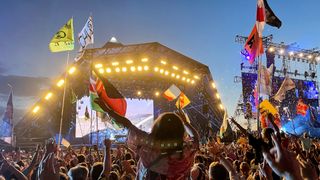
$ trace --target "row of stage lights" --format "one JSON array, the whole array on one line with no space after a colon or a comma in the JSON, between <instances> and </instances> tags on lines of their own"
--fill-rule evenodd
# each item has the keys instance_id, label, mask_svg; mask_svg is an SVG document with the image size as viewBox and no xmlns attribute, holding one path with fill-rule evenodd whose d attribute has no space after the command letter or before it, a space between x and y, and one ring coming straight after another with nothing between
<instances>
[{"instance_id":1,"label":"row of stage lights","mask_svg":"<svg viewBox=\"0 0 320 180\"><path fill-rule=\"evenodd\" d=\"M181 78L179 74L171 73L171 77L178 79L182 78L182 81L185 81L189 83L194 84L196 80L192 80L183 76ZM155 67L154 70L155 72L159 72L160 74L164 74L165 76L169 76L169 71ZM65 81L62 77L61 79L57 81L56 85L58 88L62 88L64 86L65 82ZM48 101L54 96L53 92L49 91L44 97L45 102L46 101ZM71 66L67 71L69 75L74 75L76 71L76 67L75 66ZM35 115L40 109L40 105L37 104L33 107L32 111ZM137 69L138 71L142 71L142 69L146 71L150 70L148 66L138 66ZM99 64L96 64L95 68L99 68L99 72L101 73L100 70L103 66ZM160 92L156 91L155 94L156 97L160 96ZM224 110L224 106L221 104L220 103L219 108L222 110ZM214 82L212 82L212 88L216 89L216 86ZM137 95L141 96L142 94L142 92L141 91L137 91ZM216 97L216 98L220 100L220 96L217 92ZM194 78L196 79L200 79L199 77L195 75ZM133 72L134 72L133 68L131 68L135 66L133 66L129 69ZM178 70L178 67L174 66L172 68ZM185 75L186 74L190 74L186 71L183 71ZM126 72L126 70L122 68L122 72ZM142 61L147 62L147 60L142 59ZM112 72L107 70L106 68L106 72ZM163 61L162 64L164 63Z\"/></svg>"},{"instance_id":2,"label":"row of stage lights","mask_svg":"<svg viewBox=\"0 0 320 180\"><path fill-rule=\"evenodd\" d=\"M272 46L268 48L268 51L271 53L276 53L281 56L289 55L288 56L290 57L288 58L293 58L293 60L298 59L305 59L310 60L308 61L314 60L318 62L320 62L320 55L318 54L314 54L299 52L290 51L286 52L287 51L283 48L278 49L278 48Z\"/></svg>"},{"instance_id":3,"label":"row of stage lights","mask_svg":"<svg viewBox=\"0 0 320 180\"><path fill-rule=\"evenodd\" d=\"M121 63L117 62L112 62L111 65L115 67L113 68L109 68L111 67L104 68L102 64L101 63L95 64L95 66L101 74L106 73L110 74L110 73L114 72L118 73L122 72L124 73L129 71L134 72L139 71L137 72L145 71L149 71L150 67L148 65L140 66L133 66L127 67L125 66L121 67L117 67ZM155 73L156 72L159 73L165 76L171 76L171 77L176 79L180 79L185 82L192 84L195 84L195 80L199 80L201 78L197 75L193 75L193 79L187 76L191 76L189 72L187 70L183 70L181 75L175 72L179 70L179 67L175 66L172 66L173 71L170 72L169 70L159 67L155 66L153 69ZM126 63L128 65L133 64L133 60L127 60ZM167 65L166 61L161 60L160 63L163 65ZM140 61L144 62L148 62L148 59L145 58Z\"/></svg>"}]
</instances>

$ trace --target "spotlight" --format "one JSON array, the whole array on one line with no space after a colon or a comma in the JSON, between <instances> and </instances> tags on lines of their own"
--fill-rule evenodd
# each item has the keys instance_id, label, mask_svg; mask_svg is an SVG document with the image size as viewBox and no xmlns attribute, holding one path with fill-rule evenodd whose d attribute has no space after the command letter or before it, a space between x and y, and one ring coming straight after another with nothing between
<instances>
[{"instance_id":1,"label":"spotlight","mask_svg":"<svg viewBox=\"0 0 320 180\"><path fill-rule=\"evenodd\" d=\"M185 81L187 79L184 77L182 77L182 80Z\"/></svg>"},{"instance_id":2,"label":"spotlight","mask_svg":"<svg viewBox=\"0 0 320 180\"><path fill-rule=\"evenodd\" d=\"M175 77L175 74L173 73L170 75L173 77Z\"/></svg>"},{"instance_id":3,"label":"spotlight","mask_svg":"<svg viewBox=\"0 0 320 180\"><path fill-rule=\"evenodd\" d=\"M106 72L109 73L111 73L112 69L111 71L111 68L106 68Z\"/></svg>"},{"instance_id":4,"label":"spotlight","mask_svg":"<svg viewBox=\"0 0 320 180\"><path fill-rule=\"evenodd\" d=\"M195 79L200 79L199 76L195 75L194 76Z\"/></svg>"},{"instance_id":5,"label":"spotlight","mask_svg":"<svg viewBox=\"0 0 320 180\"><path fill-rule=\"evenodd\" d=\"M60 79L57 84L58 87L61 87L64 83L64 79Z\"/></svg>"},{"instance_id":6,"label":"spotlight","mask_svg":"<svg viewBox=\"0 0 320 180\"><path fill-rule=\"evenodd\" d=\"M131 66L130 69L132 72L135 72L136 69L135 66Z\"/></svg>"},{"instance_id":7,"label":"spotlight","mask_svg":"<svg viewBox=\"0 0 320 180\"><path fill-rule=\"evenodd\" d=\"M274 52L274 47L269 47L268 51L270 52Z\"/></svg>"},{"instance_id":8,"label":"spotlight","mask_svg":"<svg viewBox=\"0 0 320 180\"><path fill-rule=\"evenodd\" d=\"M127 59L126 64L132 64L133 62L133 60L128 60Z\"/></svg>"},{"instance_id":9,"label":"spotlight","mask_svg":"<svg viewBox=\"0 0 320 180\"><path fill-rule=\"evenodd\" d=\"M138 91L137 94L138 95L140 96L142 94L141 91Z\"/></svg>"},{"instance_id":10,"label":"spotlight","mask_svg":"<svg viewBox=\"0 0 320 180\"><path fill-rule=\"evenodd\" d=\"M312 55L308 55L308 59L312 59L313 56Z\"/></svg>"},{"instance_id":11,"label":"spotlight","mask_svg":"<svg viewBox=\"0 0 320 180\"><path fill-rule=\"evenodd\" d=\"M285 51L282 47L279 51L279 52L281 55L284 54Z\"/></svg>"},{"instance_id":12,"label":"spotlight","mask_svg":"<svg viewBox=\"0 0 320 180\"><path fill-rule=\"evenodd\" d=\"M293 50L292 52L291 50L289 53L290 56L293 56L294 54Z\"/></svg>"},{"instance_id":13,"label":"spotlight","mask_svg":"<svg viewBox=\"0 0 320 180\"><path fill-rule=\"evenodd\" d=\"M188 84L190 81L189 77L187 80Z\"/></svg>"},{"instance_id":14,"label":"spotlight","mask_svg":"<svg viewBox=\"0 0 320 180\"><path fill-rule=\"evenodd\" d=\"M191 84L194 84L196 82L193 80L191 80Z\"/></svg>"},{"instance_id":15,"label":"spotlight","mask_svg":"<svg viewBox=\"0 0 320 180\"><path fill-rule=\"evenodd\" d=\"M112 62L112 66L118 66L119 64L119 62Z\"/></svg>"},{"instance_id":16,"label":"spotlight","mask_svg":"<svg viewBox=\"0 0 320 180\"><path fill-rule=\"evenodd\" d=\"M99 63L100 64L95 64L95 68L101 68L103 65Z\"/></svg>"},{"instance_id":17,"label":"spotlight","mask_svg":"<svg viewBox=\"0 0 320 180\"><path fill-rule=\"evenodd\" d=\"M155 92L155 96L159 96L161 94L159 92Z\"/></svg>"},{"instance_id":18,"label":"spotlight","mask_svg":"<svg viewBox=\"0 0 320 180\"><path fill-rule=\"evenodd\" d=\"M220 99L220 96L217 92L216 97L218 99Z\"/></svg>"},{"instance_id":19,"label":"spotlight","mask_svg":"<svg viewBox=\"0 0 320 180\"><path fill-rule=\"evenodd\" d=\"M144 66L144 70L147 71L149 70L149 67L148 66Z\"/></svg>"},{"instance_id":20,"label":"spotlight","mask_svg":"<svg viewBox=\"0 0 320 180\"><path fill-rule=\"evenodd\" d=\"M177 74L176 79L180 79L180 75L178 75Z\"/></svg>"},{"instance_id":21,"label":"spotlight","mask_svg":"<svg viewBox=\"0 0 320 180\"><path fill-rule=\"evenodd\" d=\"M100 68L99 71L100 74L103 74L104 73L104 69Z\"/></svg>"},{"instance_id":22,"label":"spotlight","mask_svg":"<svg viewBox=\"0 0 320 180\"><path fill-rule=\"evenodd\" d=\"M139 65L137 69L139 70L137 71L142 71L142 67L140 66Z\"/></svg>"},{"instance_id":23,"label":"spotlight","mask_svg":"<svg viewBox=\"0 0 320 180\"><path fill-rule=\"evenodd\" d=\"M167 62L162 60L161 63L161 64L166 65L167 63Z\"/></svg>"},{"instance_id":24,"label":"spotlight","mask_svg":"<svg viewBox=\"0 0 320 180\"><path fill-rule=\"evenodd\" d=\"M214 82L211 83L213 84L211 84L214 89L216 88L216 86Z\"/></svg>"},{"instance_id":25,"label":"spotlight","mask_svg":"<svg viewBox=\"0 0 320 180\"><path fill-rule=\"evenodd\" d=\"M180 69L176 66L171 67L175 70L176 70Z\"/></svg>"},{"instance_id":26,"label":"spotlight","mask_svg":"<svg viewBox=\"0 0 320 180\"><path fill-rule=\"evenodd\" d=\"M222 111L224 108L222 104L219 105L219 106Z\"/></svg>"},{"instance_id":27,"label":"spotlight","mask_svg":"<svg viewBox=\"0 0 320 180\"><path fill-rule=\"evenodd\" d=\"M164 70L162 69L160 69L160 73L163 74L164 72Z\"/></svg>"},{"instance_id":28,"label":"spotlight","mask_svg":"<svg viewBox=\"0 0 320 180\"><path fill-rule=\"evenodd\" d=\"M305 55L303 53L299 53L299 57L301 58Z\"/></svg>"},{"instance_id":29,"label":"spotlight","mask_svg":"<svg viewBox=\"0 0 320 180\"><path fill-rule=\"evenodd\" d=\"M122 67L122 72L127 72L127 68L126 67Z\"/></svg>"},{"instance_id":30,"label":"spotlight","mask_svg":"<svg viewBox=\"0 0 320 180\"><path fill-rule=\"evenodd\" d=\"M39 111L40 107L39 106L35 106L32 111L33 113L37 113Z\"/></svg>"},{"instance_id":31,"label":"spotlight","mask_svg":"<svg viewBox=\"0 0 320 180\"><path fill-rule=\"evenodd\" d=\"M115 70L117 73L120 72L120 68L118 66Z\"/></svg>"},{"instance_id":32,"label":"spotlight","mask_svg":"<svg viewBox=\"0 0 320 180\"><path fill-rule=\"evenodd\" d=\"M155 72L158 72L159 70L158 66L157 68L156 66L154 69Z\"/></svg>"},{"instance_id":33,"label":"spotlight","mask_svg":"<svg viewBox=\"0 0 320 180\"><path fill-rule=\"evenodd\" d=\"M316 61L320 61L320 56L317 56L316 59Z\"/></svg>"},{"instance_id":34,"label":"spotlight","mask_svg":"<svg viewBox=\"0 0 320 180\"><path fill-rule=\"evenodd\" d=\"M143 58L142 57L141 62L148 62L148 58Z\"/></svg>"},{"instance_id":35,"label":"spotlight","mask_svg":"<svg viewBox=\"0 0 320 180\"><path fill-rule=\"evenodd\" d=\"M76 68L74 66L70 68L68 72L69 74L73 74L76 70Z\"/></svg>"},{"instance_id":36,"label":"spotlight","mask_svg":"<svg viewBox=\"0 0 320 180\"><path fill-rule=\"evenodd\" d=\"M166 77L169 73L168 71L165 71L165 72Z\"/></svg>"},{"instance_id":37,"label":"spotlight","mask_svg":"<svg viewBox=\"0 0 320 180\"><path fill-rule=\"evenodd\" d=\"M183 73L188 75L190 73L188 71L184 70Z\"/></svg>"},{"instance_id":38,"label":"spotlight","mask_svg":"<svg viewBox=\"0 0 320 180\"><path fill-rule=\"evenodd\" d=\"M52 96L53 94L50 92L48 93L47 94L45 97L46 100L49 100Z\"/></svg>"}]
</instances>

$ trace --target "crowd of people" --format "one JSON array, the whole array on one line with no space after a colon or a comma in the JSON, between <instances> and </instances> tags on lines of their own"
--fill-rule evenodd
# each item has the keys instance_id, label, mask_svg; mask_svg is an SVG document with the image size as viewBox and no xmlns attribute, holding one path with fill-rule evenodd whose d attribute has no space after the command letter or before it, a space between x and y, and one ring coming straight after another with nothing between
<instances>
[{"instance_id":1,"label":"crowd of people","mask_svg":"<svg viewBox=\"0 0 320 180\"><path fill-rule=\"evenodd\" d=\"M129 130L126 144L116 145L109 139L104 140L103 152L97 146L77 148L60 149L52 138L48 140L43 147L38 146L35 151L24 151L20 150L7 152L5 151L0 154L0 180L7 179L35 179L48 180L67 179L74 180L121 179L125 180L138 179L150 179L160 180L164 179L175 180L186 179L199 180L250 179L262 179L273 180L280 179L293 180L308 179L312 180L319 179L320 161L320 139L309 139L306 133L303 137L294 137L283 134L278 129L266 128L262 130L260 134L253 134L247 131L237 124L240 134L233 142L224 143L212 137L204 144L200 143L200 138L195 128L190 124L187 115L182 111L175 113L162 113L155 121L151 133L147 133L137 128L127 119L112 111L102 101L96 101L116 122L121 124Z\"/></svg>"}]
</instances>

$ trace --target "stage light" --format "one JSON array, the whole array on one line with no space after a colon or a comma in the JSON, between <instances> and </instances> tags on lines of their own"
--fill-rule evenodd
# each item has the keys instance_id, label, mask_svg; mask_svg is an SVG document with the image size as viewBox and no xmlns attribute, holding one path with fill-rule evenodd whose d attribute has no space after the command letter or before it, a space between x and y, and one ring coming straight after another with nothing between
<instances>
[{"instance_id":1,"label":"stage light","mask_svg":"<svg viewBox=\"0 0 320 180\"><path fill-rule=\"evenodd\" d=\"M132 64L133 62L133 60L128 60L127 59L126 64Z\"/></svg>"},{"instance_id":2,"label":"stage light","mask_svg":"<svg viewBox=\"0 0 320 180\"><path fill-rule=\"evenodd\" d=\"M164 70L162 69L160 69L160 73L163 74L164 72Z\"/></svg>"},{"instance_id":3,"label":"stage light","mask_svg":"<svg viewBox=\"0 0 320 180\"><path fill-rule=\"evenodd\" d=\"M40 107L39 106L35 106L32 111L33 113L37 113L39 111Z\"/></svg>"},{"instance_id":4,"label":"stage light","mask_svg":"<svg viewBox=\"0 0 320 180\"><path fill-rule=\"evenodd\" d=\"M64 82L64 79L60 79L57 84L58 88L59 87L63 86Z\"/></svg>"},{"instance_id":5,"label":"stage light","mask_svg":"<svg viewBox=\"0 0 320 180\"><path fill-rule=\"evenodd\" d=\"M144 70L147 71L149 70L149 66L144 66Z\"/></svg>"},{"instance_id":6,"label":"stage light","mask_svg":"<svg viewBox=\"0 0 320 180\"><path fill-rule=\"evenodd\" d=\"M269 47L268 51L270 52L274 52L274 47Z\"/></svg>"},{"instance_id":7,"label":"stage light","mask_svg":"<svg viewBox=\"0 0 320 180\"><path fill-rule=\"evenodd\" d=\"M161 94L159 92L155 92L155 96L159 96Z\"/></svg>"},{"instance_id":8,"label":"stage light","mask_svg":"<svg viewBox=\"0 0 320 180\"><path fill-rule=\"evenodd\" d=\"M154 69L155 72L158 72L159 70L158 66L157 68L156 66Z\"/></svg>"},{"instance_id":9,"label":"stage light","mask_svg":"<svg viewBox=\"0 0 320 180\"><path fill-rule=\"evenodd\" d=\"M219 106L222 111L224 108L222 104L219 105Z\"/></svg>"},{"instance_id":10,"label":"stage light","mask_svg":"<svg viewBox=\"0 0 320 180\"><path fill-rule=\"evenodd\" d=\"M95 68L99 68L103 67L103 65L99 63L100 64L95 64Z\"/></svg>"},{"instance_id":11,"label":"stage light","mask_svg":"<svg viewBox=\"0 0 320 180\"><path fill-rule=\"evenodd\" d=\"M141 91L138 91L137 94L138 95L140 96L142 94Z\"/></svg>"},{"instance_id":12,"label":"stage light","mask_svg":"<svg viewBox=\"0 0 320 180\"><path fill-rule=\"evenodd\" d=\"M292 52L291 50L289 53L290 56L293 56L294 54L293 50Z\"/></svg>"},{"instance_id":13,"label":"stage light","mask_svg":"<svg viewBox=\"0 0 320 180\"><path fill-rule=\"evenodd\" d=\"M142 66L139 66L137 67L138 71L142 71L143 67L142 69Z\"/></svg>"},{"instance_id":14,"label":"stage light","mask_svg":"<svg viewBox=\"0 0 320 180\"><path fill-rule=\"evenodd\" d=\"M166 77L169 73L168 71L165 71L165 72Z\"/></svg>"},{"instance_id":15,"label":"stage light","mask_svg":"<svg viewBox=\"0 0 320 180\"><path fill-rule=\"evenodd\" d=\"M100 68L99 71L100 74L103 74L104 73L104 69Z\"/></svg>"},{"instance_id":16,"label":"stage light","mask_svg":"<svg viewBox=\"0 0 320 180\"><path fill-rule=\"evenodd\" d=\"M220 99L220 96L217 92L216 97L218 99Z\"/></svg>"},{"instance_id":17,"label":"stage light","mask_svg":"<svg viewBox=\"0 0 320 180\"><path fill-rule=\"evenodd\" d=\"M313 56L312 55L308 55L308 59L312 59Z\"/></svg>"},{"instance_id":18,"label":"stage light","mask_svg":"<svg viewBox=\"0 0 320 180\"><path fill-rule=\"evenodd\" d=\"M46 100L49 100L52 96L53 94L50 92L49 91L45 97Z\"/></svg>"},{"instance_id":19,"label":"stage light","mask_svg":"<svg viewBox=\"0 0 320 180\"><path fill-rule=\"evenodd\" d=\"M173 73L172 72L171 77L175 77L175 74Z\"/></svg>"},{"instance_id":20,"label":"stage light","mask_svg":"<svg viewBox=\"0 0 320 180\"><path fill-rule=\"evenodd\" d=\"M177 74L176 79L180 79L180 75L178 75Z\"/></svg>"},{"instance_id":21,"label":"stage light","mask_svg":"<svg viewBox=\"0 0 320 180\"><path fill-rule=\"evenodd\" d=\"M76 70L76 69L73 65L68 71L69 74L73 74Z\"/></svg>"},{"instance_id":22,"label":"stage light","mask_svg":"<svg viewBox=\"0 0 320 180\"><path fill-rule=\"evenodd\" d=\"M183 73L188 75L190 73L188 71L184 70Z\"/></svg>"},{"instance_id":23,"label":"stage light","mask_svg":"<svg viewBox=\"0 0 320 180\"><path fill-rule=\"evenodd\" d=\"M119 64L119 62L112 62L112 66L118 66Z\"/></svg>"},{"instance_id":24,"label":"stage light","mask_svg":"<svg viewBox=\"0 0 320 180\"><path fill-rule=\"evenodd\" d=\"M194 76L195 79L200 79L199 76L195 75Z\"/></svg>"},{"instance_id":25,"label":"stage light","mask_svg":"<svg viewBox=\"0 0 320 180\"><path fill-rule=\"evenodd\" d=\"M184 77L182 77L182 80L185 81L187 79Z\"/></svg>"},{"instance_id":26,"label":"stage light","mask_svg":"<svg viewBox=\"0 0 320 180\"><path fill-rule=\"evenodd\" d=\"M118 66L115 70L117 73L120 72L120 68Z\"/></svg>"},{"instance_id":27,"label":"stage light","mask_svg":"<svg viewBox=\"0 0 320 180\"><path fill-rule=\"evenodd\" d=\"M141 62L148 62L148 58L143 58L142 57Z\"/></svg>"},{"instance_id":28,"label":"stage light","mask_svg":"<svg viewBox=\"0 0 320 180\"><path fill-rule=\"evenodd\" d=\"M216 88L216 86L214 82L211 83L213 84L211 84L213 88Z\"/></svg>"},{"instance_id":29,"label":"stage light","mask_svg":"<svg viewBox=\"0 0 320 180\"><path fill-rule=\"evenodd\" d=\"M282 47L279 51L280 56L281 55L284 54L285 51Z\"/></svg>"},{"instance_id":30,"label":"stage light","mask_svg":"<svg viewBox=\"0 0 320 180\"><path fill-rule=\"evenodd\" d=\"M320 56L317 56L316 59L316 61L320 61Z\"/></svg>"},{"instance_id":31,"label":"stage light","mask_svg":"<svg viewBox=\"0 0 320 180\"><path fill-rule=\"evenodd\" d=\"M193 80L191 80L191 84L194 84L196 82Z\"/></svg>"},{"instance_id":32,"label":"stage light","mask_svg":"<svg viewBox=\"0 0 320 180\"><path fill-rule=\"evenodd\" d=\"M122 67L122 72L127 72L127 68L126 67Z\"/></svg>"},{"instance_id":33,"label":"stage light","mask_svg":"<svg viewBox=\"0 0 320 180\"><path fill-rule=\"evenodd\" d=\"M302 53L300 53L299 56L301 58L305 55Z\"/></svg>"},{"instance_id":34,"label":"stage light","mask_svg":"<svg viewBox=\"0 0 320 180\"><path fill-rule=\"evenodd\" d=\"M109 73L113 72L112 71L111 68L106 68L106 72Z\"/></svg>"},{"instance_id":35,"label":"stage light","mask_svg":"<svg viewBox=\"0 0 320 180\"><path fill-rule=\"evenodd\" d=\"M167 63L167 62L162 60L161 63L161 64L166 65Z\"/></svg>"},{"instance_id":36,"label":"stage light","mask_svg":"<svg viewBox=\"0 0 320 180\"><path fill-rule=\"evenodd\" d=\"M136 69L135 66L131 66L130 69L132 72L135 72Z\"/></svg>"},{"instance_id":37,"label":"stage light","mask_svg":"<svg viewBox=\"0 0 320 180\"><path fill-rule=\"evenodd\" d=\"M171 67L175 70L176 70L180 69L176 66Z\"/></svg>"},{"instance_id":38,"label":"stage light","mask_svg":"<svg viewBox=\"0 0 320 180\"><path fill-rule=\"evenodd\" d=\"M188 84L190 81L189 77L187 80Z\"/></svg>"}]
</instances>

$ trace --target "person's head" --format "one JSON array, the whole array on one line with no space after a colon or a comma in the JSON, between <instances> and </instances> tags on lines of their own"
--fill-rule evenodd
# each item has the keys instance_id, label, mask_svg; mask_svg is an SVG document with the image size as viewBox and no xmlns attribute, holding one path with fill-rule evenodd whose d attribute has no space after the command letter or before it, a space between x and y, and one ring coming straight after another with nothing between
<instances>
[{"instance_id":1,"label":"person's head","mask_svg":"<svg viewBox=\"0 0 320 180\"><path fill-rule=\"evenodd\" d=\"M183 123L179 116L173 113L163 113L156 119L153 125L151 132L151 137L157 142L165 143L168 142L172 142L177 143L176 146L170 146L176 149L182 149L184 135L185 131Z\"/></svg>"},{"instance_id":2,"label":"person's head","mask_svg":"<svg viewBox=\"0 0 320 180\"><path fill-rule=\"evenodd\" d=\"M82 163L85 162L86 159L85 156L86 155L80 154L78 156L77 154L78 163Z\"/></svg>"},{"instance_id":3,"label":"person's head","mask_svg":"<svg viewBox=\"0 0 320 180\"><path fill-rule=\"evenodd\" d=\"M131 153L128 153L128 151L125 155L125 160L129 160L133 158L132 157Z\"/></svg>"},{"instance_id":4,"label":"person's head","mask_svg":"<svg viewBox=\"0 0 320 180\"><path fill-rule=\"evenodd\" d=\"M191 179L194 180L201 180L205 179L205 171L203 165L204 164L196 163L192 168L190 174Z\"/></svg>"},{"instance_id":5,"label":"person's head","mask_svg":"<svg viewBox=\"0 0 320 180\"><path fill-rule=\"evenodd\" d=\"M203 163L204 160L203 156L198 154L198 156L197 154L194 158L194 163Z\"/></svg>"},{"instance_id":6,"label":"person's head","mask_svg":"<svg viewBox=\"0 0 320 180\"><path fill-rule=\"evenodd\" d=\"M304 132L303 135L304 138L308 138L309 137L307 132Z\"/></svg>"},{"instance_id":7,"label":"person's head","mask_svg":"<svg viewBox=\"0 0 320 180\"><path fill-rule=\"evenodd\" d=\"M227 170L223 165L218 162L214 162L210 164L209 169L209 179L212 180L225 180L229 179L229 174Z\"/></svg>"},{"instance_id":8,"label":"person's head","mask_svg":"<svg viewBox=\"0 0 320 180\"><path fill-rule=\"evenodd\" d=\"M60 180L68 180L69 179L67 175L65 173L59 172L60 178Z\"/></svg>"},{"instance_id":9,"label":"person's head","mask_svg":"<svg viewBox=\"0 0 320 180\"><path fill-rule=\"evenodd\" d=\"M119 180L120 178L118 173L114 171L111 171L109 175L109 180Z\"/></svg>"},{"instance_id":10,"label":"person's head","mask_svg":"<svg viewBox=\"0 0 320 180\"><path fill-rule=\"evenodd\" d=\"M71 168L68 173L68 175L70 179L71 180L87 180L88 178L88 176L89 172L87 168L82 166L78 166Z\"/></svg>"},{"instance_id":11,"label":"person's head","mask_svg":"<svg viewBox=\"0 0 320 180\"><path fill-rule=\"evenodd\" d=\"M91 176L91 180L98 180L103 169L103 165L102 162L98 162L94 163L91 169L90 176Z\"/></svg>"}]
</instances>

